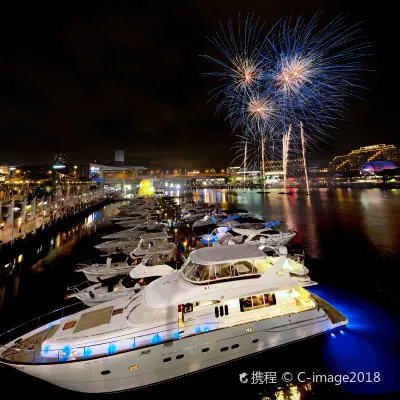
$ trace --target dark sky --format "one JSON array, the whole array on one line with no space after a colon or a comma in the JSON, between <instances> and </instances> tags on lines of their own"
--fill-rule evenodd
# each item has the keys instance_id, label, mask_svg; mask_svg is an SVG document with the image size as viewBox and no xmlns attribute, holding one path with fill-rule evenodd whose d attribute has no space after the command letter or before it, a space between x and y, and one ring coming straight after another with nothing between
<instances>
[{"instance_id":1,"label":"dark sky","mask_svg":"<svg viewBox=\"0 0 400 400\"><path fill-rule=\"evenodd\" d=\"M335 138L312 155L312 159L323 161L359 146L380 143L393 143L399 146L397 117L399 83L397 58L398 48L398 20L388 2L322 1L254 0L190 0L192 1L98 2L96 6L69 2L9 2L1 9L0 114L0 160L12 164L44 163L51 162L53 152L65 151L70 161L80 164L91 161L104 162L113 159L115 148L125 149L126 163L150 167L179 168L220 168L228 165L235 155L230 149L234 141L231 129L223 114L215 115L215 103L208 103L207 93L217 82L211 78L200 78L199 73L210 71L215 65L197 55L215 53L205 36L214 34L218 29L219 20L226 22L229 16L255 11L271 26L280 18L288 14L303 15L307 18L321 9L327 19L341 12L350 13L349 22L363 21L368 40L374 41L373 55L366 66L376 71L364 73L367 89L358 93L364 100L354 101L346 115L347 120L338 122L338 129L330 132Z\"/></svg>"}]
</instances>

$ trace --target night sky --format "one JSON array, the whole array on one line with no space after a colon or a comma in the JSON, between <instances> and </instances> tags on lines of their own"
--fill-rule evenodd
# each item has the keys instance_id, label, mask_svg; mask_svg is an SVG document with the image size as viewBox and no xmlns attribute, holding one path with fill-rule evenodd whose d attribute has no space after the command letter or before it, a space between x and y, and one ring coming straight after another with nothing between
<instances>
[{"instance_id":1,"label":"night sky","mask_svg":"<svg viewBox=\"0 0 400 400\"><path fill-rule=\"evenodd\" d=\"M208 93L217 82L212 78L200 78L199 74L216 68L211 62L201 58L200 54L217 54L206 38L217 32L220 19L225 24L229 17L254 11L268 21L266 27L271 27L278 19L288 14L303 15L307 18L321 9L327 19L341 12L350 13L348 23L363 21L368 41L374 42L373 53L365 66L375 72L364 72L364 81L369 90L360 90L358 94L365 100L351 101L351 108L346 114L347 120L338 122L337 129L329 132L334 138L311 156L314 161L327 162L333 156L360 146L382 143L399 145L397 117L399 84L397 59L398 47L398 23L395 11L388 6L389 2L309 1L202 0L185 2L145 1L143 7L135 6L135 2L98 2L96 6L61 1L52 3L28 2L10 2L1 9L0 114L0 160L11 165L51 163L53 152L64 151L73 163L106 162L114 158L114 149L125 149L125 163L153 168L223 168L230 164L235 154L230 150L235 139L223 114L215 115L215 103L208 103Z\"/></svg>"}]
</instances>

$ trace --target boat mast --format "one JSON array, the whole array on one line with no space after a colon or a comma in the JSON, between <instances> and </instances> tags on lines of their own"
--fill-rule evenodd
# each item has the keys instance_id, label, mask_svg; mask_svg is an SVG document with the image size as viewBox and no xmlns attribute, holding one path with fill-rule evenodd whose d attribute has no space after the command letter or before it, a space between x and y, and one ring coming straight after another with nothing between
<instances>
[{"instance_id":1,"label":"boat mast","mask_svg":"<svg viewBox=\"0 0 400 400\"><path fill-rule=\"evenodd\" d=\"M246 170L247 154L247 140L245 143L244 160L244 180L243 178L244 182L243 184L244 186L244 191L246 187Z\"/></svg>"},{"instance_id":2,"label":"boat mast","mask_svg":"<svg viewBox=\"0 0 400 400\"><path fill-rule=\"evenodd\" d=\"M264 153L264 132L262 132L261 135L261 159L262 179L263 189L265 189L265 170Z\"/></svg>"},{"instance_id":3,"label":"boat mast","mask_svg":"<svg viewBox=\"0 0 400 400\"><path fill-rule=\"evenodd\" d=\"M302 121L300 121L301 140L302 144L302 148L303 160L305 175L306 184L307 194L308 195L310 194L309 185L308 174L306 160L306 153L305 140L303 126Z\"/></svg>"}]
</instances>

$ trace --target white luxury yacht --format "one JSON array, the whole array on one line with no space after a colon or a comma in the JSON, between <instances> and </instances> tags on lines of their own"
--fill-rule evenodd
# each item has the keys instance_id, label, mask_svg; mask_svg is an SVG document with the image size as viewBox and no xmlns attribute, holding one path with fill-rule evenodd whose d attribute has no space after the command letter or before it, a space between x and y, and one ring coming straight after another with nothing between
<instances>
[{"instance_id":1,"label":"white luxury yacht","mask_svg":"<svg viewBox=\"0 0 400 400\"><path fill-rule=\"evenodd\" d=\"M330 331L346 325L348 321L346 317L322 299L303 288L315 284L306 274L306 269L288 270L285 266L287 249L280 246L278 258L272 259L253 245L238 245L203 248L192 252L182 268L156 280L138 293L108 302L68 316L59 312L52 322L24 334L25 325L1 335L0 362L28 374L64 388L80 392L99 393L120 391L143 387L176 378L260 352Z\"/></svg>"},{"instance_id":2,"label":"white luxury yacht","mask_svg":"<svg viewBox=\"0 0 400 400\"><path fill-rule=\"evenodd\" d=\"M126 275L133 267L133 265L140 263L143 257L148 249L155 246L160 247L164 246L168 244L168 236L166 232L156 232L142 235L137 245L126 260L126 261L116 263L112 263L108 257L106 265L102 264L95 264L89 265L81 264L75 272L83 272L89 281L96 282L119 275Z\"/></svg>"},{"instance_id":3,"label":"white luxury yacht","mask_svg":"<svg viewBox=\"0 0 400 400\"><path fill-rule=\"evenodd\" d=\"M184 256L180 256L180 260L174 260L175 256L174 252L175 248L174 244L170 243L162 247L153 247L148 249L144 258L139 264L131 266L131 270L129 274L124 277L118 275L112 278L105 279L99 284L94 284L90 281L86 281L76 286L67 289L68 293L65 298L77 298L89 307L108 301L131 294L133 292L138 292L153 281L180 268L185 260Z\"/></svg>"}]
</instances>

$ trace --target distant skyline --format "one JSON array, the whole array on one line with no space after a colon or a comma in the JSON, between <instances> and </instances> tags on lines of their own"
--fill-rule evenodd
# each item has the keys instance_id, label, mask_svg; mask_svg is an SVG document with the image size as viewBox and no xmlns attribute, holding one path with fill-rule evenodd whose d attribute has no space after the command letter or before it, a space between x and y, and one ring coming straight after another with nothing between
<instances>
[{"instance_id":1,"label":"distant skyline","mask_svg":"<svg viewBox=\"0 0 400 400\"><path fill-rule=\"evenodd\" d=\"M174 7L164 2L135 5L131 2L122 3L80 4L78 8L66 2L60 9L56 4L27 3L22 14L18 3L8 2L2 10L0 46L2 57L0 68L1 87L0 96L0 160L12 165L48 163L55 152L65 152L71 161L78 164L93 162L103 163L114 159L114 149L125 149L125 164L142 165L150 168L223 168L229 165L234 157L232 149L235 138L223 113L215 115L215 104L209 101L208 93L214 84L210 79L200 78L200 73L209 71L210 63L198 56L215 51L206 38L218 30L219 21L226 23L229 17L253 11L267 21L266 30L286 14L302 15L308 20L317 10L322 10L325 21L342 12L349 13L349 23L362 22L367 40L373 42L372 55L366 63L366 68L373 71L363 73L366 90L360 90L358 94L362 99L352 99L345 115L346 120L335 123L335 128L327 132L331 137L309 156L310 161L326 164L336 155L344 154L359 147L382 143L398 145L397 110L398 79L393 79L393 49L397 47L397 16L374 3L312 0L302 3L289 2L271 3L261 0L219 1L201 0Z\"/></svg>"}]
</instances>

